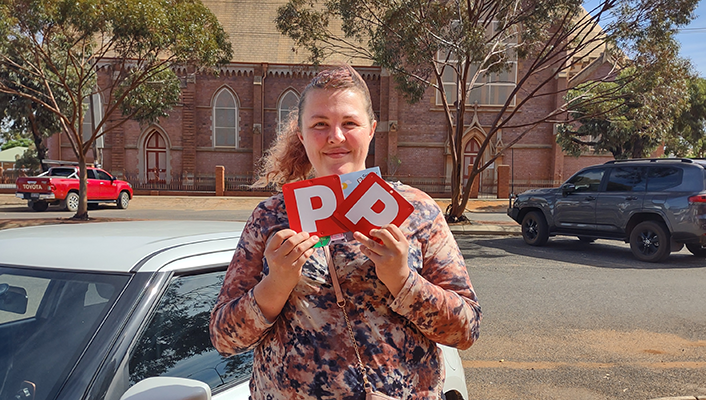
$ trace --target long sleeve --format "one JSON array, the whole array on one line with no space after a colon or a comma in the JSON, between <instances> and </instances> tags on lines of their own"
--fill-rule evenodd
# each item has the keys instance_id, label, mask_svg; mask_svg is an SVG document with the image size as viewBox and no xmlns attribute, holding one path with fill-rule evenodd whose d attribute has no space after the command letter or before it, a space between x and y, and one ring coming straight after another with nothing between
<instances>
[{"instance_id":1,"label":"long sleeve","mask_svg":"<svg viewBox=\"0 0 706 400\"><path fill-rule=\"evenodd\" d=\"M415 198L415 216L409 220L408 228L412 233L413 240L419 243L419 249L411 248L410 260L411 268L410 276L402 290L391 304L392 310L403 316L416 325L425 336L438 343L464 349L469 348L478 337L481 317L481 309L471 283L463 257L441 211L433 200L425 196ZM420 269L418 261L422 264Z\"/></svg>"},{"instance_id":2,"label":"long sleeve","mask_svg":"<svg viewBox=\"0 0 706 400\"><path fill-rule=\"evenodd\" d=\"M213 345L222 354L234 354L248 350L258 344L273 324L265 318L255 300L252 290L264 275L266 266L263 265L265 243L270 232L280 229L283 224L281 219L275 218L268 210L269 199L257 207L247 222L229 267L225 276L224 283L215 306L212 312L210 323L210 332Z\"/></svg>"}]
</instances>

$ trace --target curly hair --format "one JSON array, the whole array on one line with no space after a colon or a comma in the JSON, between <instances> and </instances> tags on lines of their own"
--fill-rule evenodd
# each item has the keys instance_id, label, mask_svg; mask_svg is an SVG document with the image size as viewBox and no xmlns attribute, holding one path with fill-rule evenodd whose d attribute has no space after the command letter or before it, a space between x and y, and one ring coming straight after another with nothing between
<instances>
[{"instance_id":1,"label":"curly hair","mask_svg":"<svg viewBox=\"0 0 706 400\"><path fill-rule=\"evenodd\" d=\"M279 191L284 184L313 177L313 168L307 156L306 151L298 136L302 128L301 116L309 93L313 90L354 90L363 95L364 102L371 126L375 118L372 103L368 87L358 72L348 65L344 65L319 72L302 92L297 109L291 111L288 120L281 126L273 143L261 160L258 178L253 187L266 187L272 185Z\"/></svg>"}]
</instances>

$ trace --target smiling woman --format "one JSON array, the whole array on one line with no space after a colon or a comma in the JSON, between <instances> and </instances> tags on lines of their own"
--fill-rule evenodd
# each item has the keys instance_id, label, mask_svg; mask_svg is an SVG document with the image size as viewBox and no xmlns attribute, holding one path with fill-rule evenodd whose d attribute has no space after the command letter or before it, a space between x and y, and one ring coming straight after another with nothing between
<instances>
[{"instance_id":1,"label":"smiling woman","mask_svg":"<svg viewBox=\"0 0 706 400\"><path fill-rule=\"evenodd\" d=\"M211 341L222 354L236 354L254 348L254 365L250 386L252 399L278 398L297 399L317 398L358 399L388 398L425 399L440 398L444 383L444 361L439 344L466 349L477 339L481 312L463 258L440 209L434 200L419 190L396 182L389 185L415 207L411 216L399 225L389 224L370 231L369 237L357 232L341 234L346 240L318 248L319 237L291 229L283 194L279 193L260 203L249 219L228 270L210 322ZM350 65L319 72L302 93L298 109L290 114L290 123L279 133L273 148L268 152L259 184L280 187L292 182L362 171L376 125L368 88L359 74ZM447 398L458 398L452 393L446 392Z\"/></svg>"}]
</instances>

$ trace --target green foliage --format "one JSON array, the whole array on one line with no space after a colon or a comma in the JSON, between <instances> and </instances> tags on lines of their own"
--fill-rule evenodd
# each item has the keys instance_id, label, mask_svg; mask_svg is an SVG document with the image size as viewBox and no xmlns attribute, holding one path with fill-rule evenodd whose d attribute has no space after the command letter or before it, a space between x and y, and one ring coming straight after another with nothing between
<instances>
[{"instance_id":1,"label":"green foliage","mask_svg":"<svg viewBox=\"0 0 706 400\"><path fill-rule=\"evenodd\" d=\"M31 139L25 138L22 138L18 139L12 139L4 143L0 146L0 150L4 150L16 147L29 147L33 145L33 143Z\"/></svg>"},{"instance_id":2,"label":"green foliage","mask_svg":"<svg viewBox=\"0 0 706 400\"><path fill-rule=\"evenodd\" d=\"M681 114L688 104L688 95L689 65L684 60L672 57L663 65L651 64L642 68L632 67L624 69L613 82L589 82L573 89L566 95L571 123L558 125L557 143L569 154L576 157L589 152L599 154L609 152L617 159L648 157L650 153L667 140L673 132L673 126L676 116Z\"/></svg>"},{"instance_id":3,"label":"green foliage","mask_svg":"<svg viewBox=\"0 0 706 400\"><path fill-rule=\"evenodd\" d=\"M463 139L468 95L473 88L484 85L488 75L511 70L519 64L514 90L505 103L496 106L497 113L486 128L486 137L480 147L481 157L477 157L470 176L475 177L503 154L494 150L495 136L500 132L511 132L514 136L501 151L506 151L538 124L552 122L567 109L564 103L545 113L523 113L522 122L515 119L525 105L544 96L555 96L554 80L593 60L596 53L605 52L618 69L625 67L645 68L651 65L654 71L669 67L675 58L667 44L678 26L688 24L698 0L601 0L595 9L585 14L581 0L497 0L493 1L359 0L290 0L278 10L277 29L294 40L296 46L307 50L313 62L321 62L333 54L366 59L390 72L399 90L412 102L421 100L429 88L436 90L445 111L447 134L452 163L451 184L451 220L462 217L473 180L462 181ZM650 99L647 88L664 88L668 98L673 100L678 88L671 93L661 74L647 73L637 88L641 93L634 101L658 106L661 93ZM635 126L643 125L652 118L645 108L630 108L630 119ZM621 88L613 87L608 93L598 96L582 96L600 103ZM600 77L609 82L615 75ZM619 85L629 84L632 80L624 79ZM653 146L648 140L641 148ZM582 103L587 112L591 105ZM669 129L663 126L655 129L662 131Z\"/></svg>"},{"instance_id":4,"label":"green foliage","mask_svg":"<svg viewBox=\"0 0 706 400\"><path fill-rule=\"evenodd\" d=\"M40 173L42 169L38 155L36 150L33 146L27 150L16 160L15 164L15 168L18 169L27 170L27 176L34 176Z\"/></svg>"},{"instance_id":5,"label":"green foliage","mask_svg":"<svg viewBox=\"0 0 706 400\"><path fill-rule=\"evenodd\" d=\"M7 116L14 121L23 121L24 116L35 118L34 122L42 122L33 130L43 135L60 131L66 134L80 165L85 167L86 155L99 135L107 134L130 119L143 123L150 123L167 114L178 101L180 93L179 80L173 70L178 67L191 70L210 70L231 60L232 49L225 32L213 14L198 0L0 0L0 93L4 93L4 100L0 96L0 102L23 102L16 110L20 114ZM85 100L99 94L103 104L102 120L93 122L92 132L83 133L83 123L86 111ZM83 188L78 214L85 218L85 194Z\"/></svg>"},{"instance_id":6,"label":"green foliage","mask_svg":"<svg viewBox=\"0 0 706 400\"><path fill-rule=\"evenodd\" d=\"M702 78L694 78L689 81L689 106L682 111L677 117L674 122L673 129L666 141L665 153L678 157L689 157L702 158L706 157L706 79Z\"/></svg>"},{"instance_id":7,"label":"green foliage","mask_svg":"<svg viewBox=\"0 0 706 400\"><path fill-rule=\"evenodd\" d=\"M134 119L148 123L156 122L159 117L164 117L168 116L167 110L163 105L165 104L170 105L175 104L179 101L180 83L179 79L171 69L167 68L163 68L155 71L151 79L140 85L135 86L128 97L125 92L133 86L133 76L128 77L116 90L116 97L125 97L125 101L120 104L123 115L132 115Z\"/></svg>"}]
</instances>

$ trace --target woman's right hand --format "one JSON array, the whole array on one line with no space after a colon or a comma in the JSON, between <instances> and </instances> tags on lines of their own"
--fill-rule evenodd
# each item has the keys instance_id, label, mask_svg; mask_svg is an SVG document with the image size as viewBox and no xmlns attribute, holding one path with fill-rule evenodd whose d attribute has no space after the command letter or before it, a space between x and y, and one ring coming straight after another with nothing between
<instances>
[{"instance_id":1,"label":"woman's right hand","mask_svg":"<svg viewBox=\"0 0 706 400\"><path fill-rule=\"evenodd\" d=\"M274 234L267 243L264 254L270 271L255 288L254 292L255 300L266 318L270 321L274 321L281 311L290 295L300 280L303 265L314 252L313 246L318 242L318 236L311 236L306 232L298 233L290 229L284 229Z\"/></svg>"}]
</instances>

